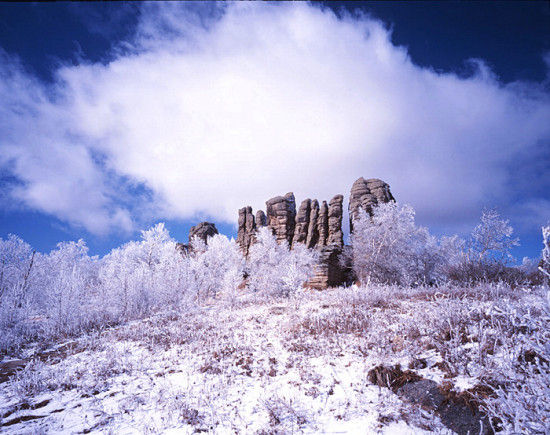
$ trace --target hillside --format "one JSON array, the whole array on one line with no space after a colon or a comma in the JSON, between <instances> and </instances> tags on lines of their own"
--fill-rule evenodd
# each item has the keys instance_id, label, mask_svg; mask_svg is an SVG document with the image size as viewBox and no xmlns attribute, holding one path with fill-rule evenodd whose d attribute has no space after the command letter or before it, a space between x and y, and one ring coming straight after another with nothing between
<instances>
[{"instance_id":1,"label":"hillside","mask_svg":"<svg viewBox=\"0 0 550 435\"><path fill-rule=\"evenodd\" d=\"M550 309L544 290L485 285L467 289L448 287L410 289L386 286L296 292L290 299L241 294L230 300L211 300L183 311L162 311L148 318L88 334L52 349L40 349L39 345L26 349L28 366L0 386L0 426L5 433L313 433L464 433L471 429L488 433L488 420L476 411L481 407L504 419L491 419L494 428L518 429L526 433L542 433L550 427L548 374Z\"/></svg>"}]
</instances>

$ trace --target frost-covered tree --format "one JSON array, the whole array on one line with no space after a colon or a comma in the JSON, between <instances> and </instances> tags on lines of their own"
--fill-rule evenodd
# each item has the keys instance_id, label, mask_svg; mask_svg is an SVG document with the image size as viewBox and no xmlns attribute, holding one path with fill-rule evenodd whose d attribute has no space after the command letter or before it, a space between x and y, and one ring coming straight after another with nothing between
<instances>
[{"instance_id":1,"label":"frost-covered tree","mask_svg":"<svg viewBox=\"0 0 550 435\"><path fill-rule=\"evenodd\" d=\"M39 272L42 283L41 296L39 307L46 316L46 325L55 333L73 333L83 327L90 319L89 312L95 280L97 263L97 257L88 257L88 248L82 239L76 242L62 242L58 244L56 249L41 258Z\"/></svg>"},{"instance_id":2,"label":"frost-covered tree","mask_svg":"<svg viewBox=\"0 0 550 435\"><path fill-rule=\"evenodd\" d=\"M273 235L267 227L262 227L257 234L257 241L250 249L247 268L248 276L248 285L253 291L268 294L288 296L302 286L313 274L317 258L316 250L308 249L302 244L296 244L291 251L286 243L278 243Z\"/></svg>"},{"instance_id":3,"label":"frost-covered tree","mask_svg":"<svg viewBox=\"0 0 550 435\"><path fill-rule=\"evenodd\" d=\"M0 343L1 348L3 343L10 343L18 339L12 335L24 333L27 325L25 321L31 313L34 294L34 285L36 281L36 268L35 253L30 246L18 237L10 234L6 240L0 238L0 328L3 332Z\"/></svg>"},{"instance_id":4,"label":"frost-covered tree","mask_svg":"<svg viewBox=\"0 0 550 435\"><path fill-rule=\"evenodd\" d=\"M183 296L185 284L189 275L188 261L184 259L176 249L176 242L170 236L162 222L141 233L141 241L133 241L113 250L101 260L99 275L101 284L99 297L102 304L107 303L108 307L104 314L114 319L122 319L142 316L157 308L178 306L180 300Z\"/></svg>"},{"instance_id":5,"label":"frost-covered tree","mask_svg":"<svg viewBox=\"0 0 550 435\"><path fill-rule=\"evenodd\" d=\"M354 222L354 231L351 238L352 244L352 258L354 271L359 280L364 283L375 282L411 285L429 283L441 278L441 266L446 260L436 238L429 234L426 228L417 226L415 222L415 213L411 206L391 202L386 204L381 204L373 209L372 217L362 209ZM447 250L458 243L455 239L448 239Z\"/></svg>"},{"instance_id":6,"label":"frost-covered tree","mask_svg":"<svg viewBox=\"0 0 550 435\"><path fill-rule=\"evenodd\" d=\"M546 277L546 278L550 278L550 223L549 225L542 227L543 244L542 257L540 264L539 269Z\"/></svg>"},{"instance_id":7,"label":"frost-covered tree","mask_svg":"<svg viewBox=\"0 0 550 435\"><path fill-rule=\"evenodd\" d=\"M237 291L237 287L243 282L244 259L236 243L233 239L229 240L225 235L216 234L208 239L208 245L196 237L192 242L192 250L194 253L189 259L191 272L190 279L187 284L187 291L195 293L198 300L204 299L210 297L225 296L223 297L234 298Z\"/></svg>"},{"instance_id":8,"label":"frost-covered tree","mask_svg":"<svg viewBox=\"0 0 550 435\"><path fill-rule=\"evenodd\" d=\"M483 210L480 222L474 229L471 235L469 257L470 262L484 262L488 260L506 263L512 260L511 250L515 247L519 245L519 239L513 236L513 229L508 220L502 219L496 210Z\"/></svg>"},{"instance_id":9,"label":"frost-covered tree","mask_svg":"<svg viewBox=\"0 0 550 435\"><path fill-rule=\"evenodd\" d=\"M484 210L479 224L475 227L463 248L462 261L451 263L448 269L448 274L451 280L465 284L483 281L498 281L519 282L528 279L527 273L521 268L507 267L513 259L511 251L514 247L519 245L519 240L513 236L513 229L507 220L501 218L496 210Z\"/></svg>"}]
</instances>

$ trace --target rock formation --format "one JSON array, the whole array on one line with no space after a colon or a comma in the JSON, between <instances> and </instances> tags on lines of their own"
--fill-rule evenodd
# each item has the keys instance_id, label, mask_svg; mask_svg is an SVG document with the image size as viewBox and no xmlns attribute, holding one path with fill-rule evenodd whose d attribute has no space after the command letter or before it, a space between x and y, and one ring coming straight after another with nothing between
<instances>
[{"instance_id":1,"label":"rock formation","mask_svg":"<svg viewBox=\"0 0 550 435\"><path fill-rule=\"evenodd\" d=\"M327 242L328 236L328 207L326 201L322 201L322 203L320 207L317 225L319 235L319 239L316 246L325 246Z\"/></svg>"},{"instance_id":2,"label":"rock formation","mask_svg":"<svg viewBox=\"0 0 550 435\"><path fill-rule=\"evenodd\" d=\"M317 244L319 240L318 218L319 218L319 202L315 199L311 201L310 212L310 217L308 225L307 237L306 242L306 246L309 248L314 248Z\"/></svg>"},{"instance_id":3,"label":"rock formation","mask_svg":"<svg viewBox=\"0 0 550 435\"><path fill-rule=\"evenodd\" d=\"M311 199L305 199L301 204L298 210L296 217L296 221L292 243L293 246L297 243L306 243L307 241L309 221L310 221L311 203Z\"/></svg>"},{"instance_id":4,"label":"rock formation","mask_svg":"<svg viewBox=\"0 0 550 435\"><path fill-rule=\"evenodd\" d=\"M218 231L215 224L207 222L201 222L195 226L190 229L189 234L189 244L195 236L202 240L207 244L208 237L218 234Z\"/></svg>"},{"instance_id":5,"label":"rock formation","mask_svg":"<svg viewBox=\"0 0 550 435\"><path fill-rule=\"evenodd\" d=\"M351 188L349 206L350 231L353 232L353 220L356 219L361 208L371 215L372 215L372 207L378 204L394 201L394 197L392 195L388 184L378 179L370 179L366 180L362 177L355 181Z\"/></svg>"},{"instance_id":6,"label":"rock formation","mask_svg":"<svg viewBox=\"0 0 550 435\"><path fill-rule=\"evenodd\" d=\"M266 214L261 210L257 211L255 219L251 207L245 207L239 210L239 220L237 241L241 248L244 255L248 256L250 246L255 243L257 228L267 226L273 233L278 243L287 242L291 248L298 243L303 243L309 248L319 250L319 263L316 268L315 275L306 285L315 288L323 288L340 285L349 278L350 265L342 266L341 261L344 245L342 225L343 215L343 195L338 194L328 202L308 199L302 200L297 213L294 193L287 193L286 195L274 197L266 202ZM394 200L388 185L381 180L360 178L352 186L349 205L350 221L350 227L353 228L353 220L357 217L360 207L372 215L372 206Z\"/></svg>"},{"instance_id":7,"label":"rock formation","mask_svg":"<svg viewBox=\"0 0 550 435\"><path fill-rule=\"evenodd\" d=\"M259 228L267 226L267 219L265 213L264 214L263 210L258 210L256 214L256 224L257 228Z\"/></svg>"},{"instance_id":8,"label":"rock formation","mask_svg":"<svg viewBox=\"0 0 550 435\"><path fill-rule=\"evenodd\" d=\"M207 244L208 238L219 233L214 223L202 222L195 226L190 228L188 239L189 237L189 244L180 243L176 243L176 250L180 252L181 255L186 256L193 252L191 242L194 237L197 237Z\"/></svg>"},{"instance_id":9,"label":"rock formation","mask_svg":"<svg viewBox=\"0 0 550 435\"><path fill-rule=\"evenodd\" d=\"M306 283L307 287L318 289L324 289L341 285L346 280L344 268L340 265L340 258L342 251L340 247L332 245L333 246L324 246L318 247L319 255L318 263L315 268L314 276Z\"/></svg>"},{"instance_id":10,"label":"rock formation","mask_svg":"<svg viewBox=\"0 0 550 435\"><path fill-rule=\"evenodd\" d=\"M267 201L266 204L267 226L271 229L278 243L282 243L285 239L291 246L294 234L296 214L296 208L294 194L291 191L284 196L278 196Z\"/></svg>"},{"instance_id":11,"label":"rock formation","mask_svg":"<svg viewBox=\"0 0 550 435\"><path fill-rule=\"evenodd\" d=\"M342 248L344 244L343 239L342 223L343 211L343 195L340 194L333 197L329 203L328 210L328 234L327 245L333 245Z\"/></svg>"},{"instance_id":12,"label":"rock formation","mask_svg":"<svg viewBox=\"0 0 550 435\"><path fill-rule=\"evenodd\" d=\"M240 246L245 256L247 257L250 246L254 243L255 239L255 232L256 228L255 219L250 206L246 206L239 210L238 227L237 242Z\"/></svg>"}]
</instances>

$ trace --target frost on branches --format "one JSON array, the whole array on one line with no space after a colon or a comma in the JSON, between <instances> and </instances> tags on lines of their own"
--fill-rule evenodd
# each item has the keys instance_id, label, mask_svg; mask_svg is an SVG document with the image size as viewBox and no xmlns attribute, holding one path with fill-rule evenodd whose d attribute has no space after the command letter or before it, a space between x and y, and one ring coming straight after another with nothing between
<instances>
[{"instance_id":1,"label":"frost on branches","mask_svg":"<svg viewBox=\"0 0 550 435\"><path fill-rule=\"evenodd\" d=\"M441 268L445 261L445 252L441 248L436 238L429 234L428 229L415 225L415 211L408 205L402 206L394 202L374 207L372 217L362 209L354 224L354 231L351 238L352 242L352 258L354 272L361 283L376 282L390 284L415 285L435 282L441 278ZM448 239L444 247L455 248L456 242L452 239Z\"/></svg>"},{"instance_id":2,"label":"frost on branches","mask_svg":"<svg viewBox=\"0 0 550 435\"><path fill-rule=\"evenodd\" d=\"M542 227L543 244L544 246L542 252L542 258L540 263L539 270L547 277L545 278L550 278L550 223L549 225Z\"/></svg>"},{"instance_id":3,"label":"frost on branches","mask_svg":"<svg viewBox=\"0 0 550 435\"><path fill-rule=\"evenodd\" d=\"M502 219L496 210L484 210L481 217L481 221L475 228L472 233L470 243L470 261L476 261L480 263L490 260L504 263L512 261L511 249L519 245L519 239L513 236L513 228L509 225L509 221Z\"/></svg>"},{"instance_id":4,"label":"frost on branches","mask_svg":"<svg viewBox=\"0 0 550 435\"><path fill-rule=\"evenodd\" d=\"M204 300L210 297L222 296L228 299L235 299L237 290L243 279L244 259L235 240L230 240L225 236L218 234L208 238L208 245L198 238L192 239L192 250L195 254L189 258L189 266L191 273L186 284L187 291L196 295L197 300Z\"/></svg>"},{"instance_id":5,"label":"frost on branches","mask_svg":"<svg viewBox=\"0 0 550 435\"><path fill-rule=\"evenodd\" d=\"M250 249L247 268L248 280L248 286L254 291L268 294L288 296L299 288L313 275L317 257L316 251L306 248L304 244L296 244L290 251L287 243L278 244L275 238L267 227L262 227L257 234L257 241Z\"/></svg>"}]
</instances>

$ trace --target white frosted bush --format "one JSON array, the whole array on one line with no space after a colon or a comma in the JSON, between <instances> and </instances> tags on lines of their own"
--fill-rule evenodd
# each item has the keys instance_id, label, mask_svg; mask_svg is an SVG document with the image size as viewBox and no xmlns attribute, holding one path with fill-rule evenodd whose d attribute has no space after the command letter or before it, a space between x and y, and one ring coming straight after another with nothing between
<instances>
[{"instance_id":1,"label":"white frosted bush","mask_svg":"<svg viewBox=\"0 0 550 435\"><path fill-rule=\"evenodd\" d=\"M442 278L442 265L447 263L446 253L458 244L457 240L449 239L442 250L436 238L429 234L428 229L415 225L415 211L408 205L402 206L394 202L390 202L373 208L373 217L369 216L364 210L360 210L359 216L354 223L354 231L351 238L352 242L352 256L354 272L361 282L368 283L372 281L390 284L415 285L434 282Z\"/></svg>"},{"instance_id":2,"label":"white frosted bush","mask_svg":"<svg viewBox=\"0 0 550 435\"><path fill-rule=\"evenodd\" d=\"M268 228L264 227L257 232L257 241L250 249L247 269L248 275L248 285L253 291L267 294L288 296L294 292L312 276L317 258L316 251L307 248L302 244L296 244L290 251L287 243L278 243Z\"/></svg>"},{"instance_id":3,"label":"white frosted bush","mask_svg":"<svg viewBox=\"0 0 550 435\"><path fill-rule=\"evenodd\" d=\"M550 278L550 225L542 227L543 245L541 265L539 266L539 270L548 278Z\"/></svg>"},{"instance_id":4,"label":"white frosted bush","mask_svg":"<svg viewBox=\"0 0 550 435\"><path fill-rule=\"evenodd\" d=\"M208 245L196 238L192 241L192 245L194 254L190 258L190 268L191 272L190 280L187 284L187 291L196 293L197 299L203 299L210 297L223 296L229 298L235 298L237 291L237 287L243 282L244 259L240 251L238 246L233 239L229 240L226 236L218 234L208 238Z\"/></svg>"}]
</instances>

